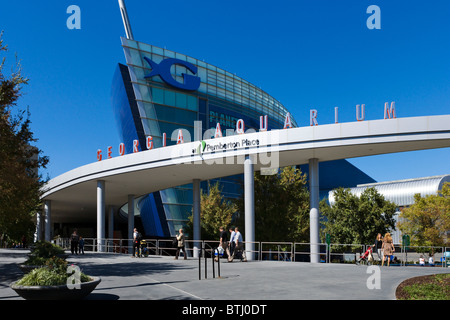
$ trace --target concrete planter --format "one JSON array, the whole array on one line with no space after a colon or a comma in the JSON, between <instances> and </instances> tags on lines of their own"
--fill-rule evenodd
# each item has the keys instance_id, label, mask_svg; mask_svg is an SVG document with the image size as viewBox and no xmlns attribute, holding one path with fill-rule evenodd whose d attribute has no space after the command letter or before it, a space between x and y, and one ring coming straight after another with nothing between
<instances>
[{"instance_id":1,"label":"concrete planter","mask_svg":"<svg viewBox=\"0 0 450 320\"><path fill-rule=\"evenodd\" d=\"M20 286L15 284L16 282L11 283L10 287L19 295L23 298L27 300L72 300L83 299L92 292L101 281L101 277L91 277L93 280L89 282L85 282L80 284L80 288L78 289L73 288L73 289L68 288L67 285L51 286Z\"/></svg>"}]
</instances>

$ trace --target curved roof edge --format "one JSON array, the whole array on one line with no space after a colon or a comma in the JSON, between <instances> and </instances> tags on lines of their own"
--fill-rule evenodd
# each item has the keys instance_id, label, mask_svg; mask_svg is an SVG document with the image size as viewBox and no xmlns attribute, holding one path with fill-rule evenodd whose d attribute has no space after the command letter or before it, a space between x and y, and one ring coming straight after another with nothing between
<instances>
[{"instance_id":1,"label":"curved roof edge","mask_svg":"<svg viewBox=\"0 0 450 320\"><path fill-rule=\"evenodd\" d=\"M392 181L373 183L358 185L354 188L350 188L350 192L358 196L360 196L363 191L371 187L375 187L379 193L380 193L388 200L393 202L399 206L409 206L414 204L414 194L421 194L422 197L438 193L446 182L450 182L450 174L443 175L409 179ZM329 192L329 203L334 205L334 190Z\"/></svg>"}]
</instances>

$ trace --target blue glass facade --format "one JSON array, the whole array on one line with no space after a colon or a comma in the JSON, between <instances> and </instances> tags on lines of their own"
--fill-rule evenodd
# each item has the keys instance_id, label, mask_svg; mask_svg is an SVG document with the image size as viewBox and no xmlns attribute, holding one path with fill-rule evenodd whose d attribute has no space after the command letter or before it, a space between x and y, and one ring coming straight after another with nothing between
<instances>
[{"instance_id":1,"label":"blue glass facade","mask_svg":"<svg viewBox=\"0 0 450 320\"><path fill-rule=\"evenodd\" d=\"M224 135L227 129L235 129L237 119L245 120L245 129L259 129L261 116L268 115L268 130L283 128L285 117L288 111L281 103L262 90L239 77L205 62L165 49L127 39L121 38L127 65L119 64L113 80L112 89L112 104L120 135L125 144L127 153L132 152L133 140L138 139L140 146L146 146L146 136L152 136L155 149L163 145L163 133L167 134L166 145L176 144L176 140L171 139L172 133L185 128L194 139L194 121L201 121L203 139L211 138L205 135L208 129L214 129L219 122ZM137 200L137 208L147 236L166 237L173 236L178 229L184 225L192 211L192 185L185 185L152 193ZM344 160L341 162L321 164L321 170L334 170L336 166L342 171L345 167L345 176L354 176L358 183L374 182L370 178ZM218 179L223 187L223 192L226 197L235 198L241 194L240 183L242 175ZM193 80L199 80L198 88L186 90L174 86L183 87L188 76ZM338 186L330 175L324 184L328 188L322 192L327 195L327 191ZM202 189L207 188L207 182L201 182ZM298 126L292 117L293 127ZM308 168L301 168L306 173ZM166 80L171 75L170 81Z\"/></svg>"}]
</instances>

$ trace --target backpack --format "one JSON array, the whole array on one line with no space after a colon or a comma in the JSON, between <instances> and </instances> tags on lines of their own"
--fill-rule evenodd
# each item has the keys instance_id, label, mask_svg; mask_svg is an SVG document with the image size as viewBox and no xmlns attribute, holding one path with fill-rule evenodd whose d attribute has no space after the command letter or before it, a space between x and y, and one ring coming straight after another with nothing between
<instances>
[{"instance_id":1,"label":"backpack","mask_svg":"<svg viewBox=\"0 0 450 320\"><path fill-rule=\"evenodd\" d=\"M143 237L141 233L139 231L136 236L136 241L139 242L143 239Z\"/></svg>"}]
</instances>

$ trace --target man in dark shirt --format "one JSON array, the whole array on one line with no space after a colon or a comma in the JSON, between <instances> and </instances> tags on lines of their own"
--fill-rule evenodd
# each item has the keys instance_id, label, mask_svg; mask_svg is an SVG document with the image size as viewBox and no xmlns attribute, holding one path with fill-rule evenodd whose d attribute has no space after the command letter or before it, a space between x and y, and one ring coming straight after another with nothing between
<instances>
[{"instance_id":1,"label":"man in dark shirt","mask_svg":"<svg viewBox=\"0 0 450 320\"><path fill-rule=\"evenodd\" d=\"M78 252L78 248L79 236L76 229L75 229L72 234L70 238L71 242L71 253L74 254L74 252L77 256Z\"/></svg>"},{"instance_id":2,"label":"man in dark shirt","mask_svg":"<svg viewBox=\"0 0 450 320\"><path fill-rule=\"evenodd\" d=\"M220 237L219 242L220 240L219 247L222 247L223 251L221 252L223 252L227 249L228 243L228 239L227 232L223 229L225 228L221 227L219 228L220 232ZM219 251L218 254L219 256Z\"/></svg>"}]
</instances>

